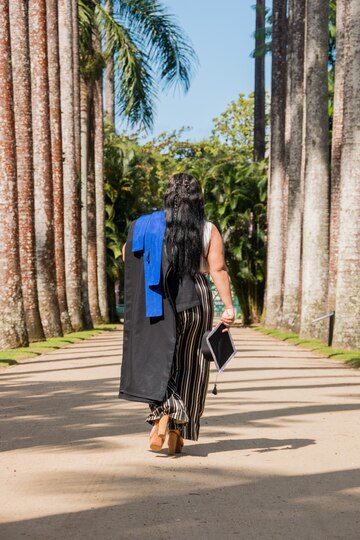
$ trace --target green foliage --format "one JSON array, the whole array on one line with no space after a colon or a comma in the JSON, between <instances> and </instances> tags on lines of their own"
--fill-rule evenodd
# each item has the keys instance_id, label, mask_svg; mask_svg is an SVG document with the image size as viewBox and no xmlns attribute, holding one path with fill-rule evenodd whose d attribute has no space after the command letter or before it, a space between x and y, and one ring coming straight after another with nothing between
<instances>
[{"instance_id":1,"label":"green foliage","mask_svg":"<svg viewBox=\"0 0 360 540\"><path fill-rule=\"evenodd\" d=\"M250 159L253 154L254 118L253 119L254 97L252 93L248 98L244 94L240 94L237 101L232 101L224 112L217 118L213 118L214 126L210 140L216 146L223 144L231 152L241 152L241 155Z\"/></svg>"},{"instance_id":2,"label":"green foliage","mask_svg":"<svg viewBox=\"0 0 360 540\"><path fill-rule=\"evenodd\" d=\"M258 319L262 309L265 275L266 172L264 163L253 163L252 155L253 96L240 95L238 100L231 103L224 113L214 120L214 127L209 139L194 143L184 139L186 129L162 135L141 145L137 136L131 138L115 135L111 128L107 128L105 161L107 204L107 231L109 274L113 279L119 279L123 267L118 257L129 223L140 215L162 208L164 188L169 178L176 172L186 171L196 176L203 186L206 203L206 217L216 224L222 233L225 242L226 258L234 290L238 298L245 322Z\"/></svg>"},{"instance_id":3,"label":"green foliage","mask_svg":"<svg viewBox=\"0 0 360 540\"><path fill-rule=\"evenodd\" d=\"M128 228L131 222L141 215L152 211L162 206L161 190L159 184L162 157L158 155L154 149L150 149L148 145L140 145L136 134L132 137L116 134L112 125L106 125L105 130L105 195L107 254L107 267L108 275L113 282L120 279L123 266L121 255L122 246L125 242Z\"/></svg>"},{"instance_id":4,"label":"green foliage","mask_svg":"<svg viewBox=\"0 0 360 540\"><path fill-rule=\"evenodd\" d=\"M197 58L188 38L184 32L177 24L175 18L162 3L156 0L113 0L113 6L115 18L120 20L134 36L138 45L145 48L146 53L164 87L168 88L180 85L185 92L189 90L193 68L197 63Z\"/></svg>"},{"instance_id":5,"label":"green foliage","mask_svg":"<svg viewBox=\"0 0 360 540\"><path fill-rule=\"evenodd\" d=\"M246 324L259 318L262 308L265 280L265 236L266 214L266 187L265 164L250 162L240 156L236 159L221 162L213 168L205 186L206 212L208 219L216 224L222 232L225 244L226 258L231 279L242 310L244 320Z\"/></svg>"}]
</instances>

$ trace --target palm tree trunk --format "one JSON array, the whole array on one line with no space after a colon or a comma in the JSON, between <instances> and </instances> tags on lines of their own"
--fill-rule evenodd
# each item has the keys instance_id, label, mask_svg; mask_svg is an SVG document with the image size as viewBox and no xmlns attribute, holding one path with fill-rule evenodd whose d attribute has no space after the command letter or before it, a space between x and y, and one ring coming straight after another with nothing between
<instances>
[{"instance_id":1,"label":"palm tree trunk","mask_svg":"<svg viewBox=\"0 0 360 540\"><path fill-rule=\"evenodd\" d=\"M106 120L113 125L115 125L115 102L114 79L114 62L113 58L109 58L106 65L105 72L105 106ZM111 15L113 14L113 0L105 0L105 8L107 12ZM108 45L105 43L105 47Z\"/></svg>"},{"instance_id":2,"label":"palm tree trunk","mask_svg":"<svg viewBox=\"0 0 360 540\"><path fill-rule=\"evenodd\" d=\"M19 258L19 233L17 199L15 133L11 63L10 25L9 16L9 6L7 0L3 0L0 4L0 138L0 176L1 180L0 189L0 278L2 285L0 289L0 349L27 345L27 336L21 286L21 278Z\"/></svg>"},{"instance_id":3,"label":"palm tree trunk","mask_svg":"<svg viewBox=\"0 0 360 540\"><path fill-rule=\"evenodd\" d=\"M81 153L80 130L80 64L79 41L79 30L78 7L78 0L72 0L73 43L73 66L74 88L74 127L75 149L76 170L79 182L80 182L81 168Z\"/></svg>"},{"instance_id":4,"label":"palm tree trunk","mask_svg":"<svg viewBox=\"0 0 360 540\"><path fill-rule=\"evenodd\" d=\"M90 98L88 91L88 85L82 76L80 80L81 126L81 228L82 240L81 244L82 254L82 288L83 310L83 315L85 322L87 328L91 328L93 324L90 312L88 281L88 206L87 202L88 184L89 141L89 120Z\"/></svg>"},{"instance_id":5,"label":"palm tree trunk","mask_svg":"<svg viewBox=\"0 0 360 540\"><path fill-rule=\"evenodd\" d=\"M255 98L254 103L254 161L260 161L264 159L265 155L265 53L255 57L255 89L254 94ZM255 48L258 52L260 48L264 48L265 42L265 0L257 0L256 5L256 19Z\"/></svg>"},{"instance_id":6,"label":"palm tree trunk","mask_svg":"<svg viewBox=\"0 0 360 540\"><path fill-rule=\"evenodd\" d=\"M61 96L63 152L64 156L63 167L64 189L65 254L66 274L67 278L66 285L67 298L71 322L74 330L83 329L81 291L81 240L79 227L80 213L80 204L77 179L74 119L75 114L74 99L73 52L73 29L72 0L59 0L59 37Z\"/></svg>"},{"instance_id":7,"label":"palm tree trunk","mask_svg":"<svg viewBox=\"0 0 360 540\"><path fill-rule=\"evenodd\" d=\"M341 155L343 132L344 83L345 55L344 39L345 15L345 8L346 0L337 0L336 7L336 51L335 74L334 97L333 129L332 134L331 169L331 195L330 218L330 238L329 261L329 278L328 301L328 310L335 309L336 289L336 279L338 260L338 241L339 219L340 185Z\"/></svg>"},{"instance_id":8,"label":"palm tree trunk","mask_svg":"<svg viewBox=\"0 0 360 540\"><path fill-rule=\"evenodd\" d=\"M30 342L43 340L44 336L39 309L36 276L35 235L34 196L33 159L31 106L30 68L28 33L28 4L26 0L15 2L9 4L11 27L11 49L13 84L17 155L16 159L17 171L19 235L21 277L26 326Z\"/></svg>"},{"instance_id":9,"label":"palm tree trunk","mask_svg":"<svg viewBox=\"0 0 360 540\"><path fill-rule=\"evenodd\" d=\"M286 0L274 0L273 5L272 59L272 84L271 107L271 117L270 174L268 196L268 226L266 308L265 322L269 326L277 326L280 320L282 301L284 246L284 201L285 179L285 115L286 93Z\"/></svg>"},{"instance_id":10,"label":"palm tree trunk","mask_svg":"<svg viewBox=\"0 0 360 540\"><path fill-rule=\"evenodd\" d=\"M90 312L94 324L100 324L103 322L99 305L98 282L98 267L97 244L97 219L96 196L96 182L95 159L95 126L96 122L95 118L94 93L94 84L89 82L90 105L89 116L89 122L88 126L89 132L88 176L87 177L87 216L88 238L88 249L87 253L88 263L88 285Z\"/></svg>"},{"instance_id":11,"label":"palm tree trunk","mask_svg":"<svg viewBox=\"0 0 360 540\"><path fill-rule=\"evenodd\" d=\"M336 318L334 336L334 343L339 346L360 349L360 271L360 192L359 188L360 168L360 155L359 151L360 133L360 7L358 0L347 0L345 15L346 26L345 51L344 116L343 141L341 167L340 210L340 223L338 241L338 262L336 304Z\"/></svg>"},{"instance_id":12,"label":"palm tree trunk","mask_svg":"<svg viewBox=\"0 0 360 540\"><path fill-rule=\"evenodd\" d=\"M54 218L51 155L51 137L49 115L49 92L47 46L46 7L46 0L29 0L29 33L31 76L32 116L34 167L35 202L36 259L37 263L37 281L40 313L43 327L46 336L55 336L62 335L61 324L57 293L54 245Z\"/></svg>"},{"instance_id":13,"label":"palm tree trunk","mask_svg":"<svg viewBox=\"0 0 360 540\"><path fill-rule=\"evenodd\" d=\"M284 292L282 322L282 326L298 333L300 325L301 250L302 230L303 191L302 174L302 146L303 124L304 70L304 56L305 4L296 0L290 0L289 5L288 34L288 68L286 110L286 169L288 181L287 218L287 234L284 281Z\"/></svg>"},{"instance_id":14,"label":"palm tree trunk","mask_svg":"<svg viewBox=\"0 0 360 540\"><path fill-rule=\"evenodd\" d=\"M58 19L57 0L47 0L48 47L49 69L50 124L51 126L51 142L52 168L54 199L54 219L55 241L55 259L57 283L57 289L62 327L65 333L72 332L72 328L68 311L66 292L65 256L64 241L64 204L62 150L61 115L60 87Z\"/></svg>"},{"instance_id":15,"label":"palm tree trunk","mask_svg":"<svg viewBox=\"0 0 360 540\"><path fill-rule=\"evenodd\" d=\"M312 320L326 313L327 301L329 218L329 181L328 158L328 74L327 70L328 58L328 20L329 4L328 0L309 0L306 9L305 66L305 144L304 197L303 240L301 330L301 335L316 338L324 338L325 322L313 324Z\"/></svg>"},{"instance_id":16,"label":"palm tree trunk","mask_svg":"<svg viewBox=\"0 0 360 540\"><path fill-rule=\"evenodd\" d=\"M105 225L105 200L104 177L104 137L103 106L103 96L102 92L103 82L102 74L98 79L94 81L93 90L94 124L94 158L95 180L96 214L96 233L97 265L98 299L102 321L109 322L109 314L107 288L107 267L106 248ZM94 50L101 50L101 45L98 39L94 39Z\"/></svg>"}]
</instances>

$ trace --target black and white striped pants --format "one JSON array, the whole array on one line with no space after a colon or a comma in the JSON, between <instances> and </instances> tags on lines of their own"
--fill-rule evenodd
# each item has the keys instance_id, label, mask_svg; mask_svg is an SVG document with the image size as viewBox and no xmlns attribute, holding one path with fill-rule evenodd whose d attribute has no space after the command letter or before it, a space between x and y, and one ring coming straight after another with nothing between
<instances>
[{"instance_id":1,"label":"black and white striped pants","mask_svg":"<svg viewBox=\"0 0 360 540\"><path fill-rule=\"evenodd\" d=\"M152 423L165 415L170 415L169 429L179 429L184 439L197 440L199 435L200 419L204 410L210 370L209 362L205 359L201 351L201 342L204 333L212 328L213 312L212 296L206 276L198 273L195 277L196 288L202 304L178 313L177 328L177 336L173 366L164 401L161 405L150 405L150 413L147 418L147 422Z\"/></svg>"}]
</instances>

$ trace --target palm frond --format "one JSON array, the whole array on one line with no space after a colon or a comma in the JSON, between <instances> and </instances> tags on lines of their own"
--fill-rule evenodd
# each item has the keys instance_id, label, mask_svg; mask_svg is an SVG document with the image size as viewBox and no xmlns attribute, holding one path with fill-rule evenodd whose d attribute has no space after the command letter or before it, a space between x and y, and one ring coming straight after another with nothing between
<instances>
[{"instance_id":1,"label":"palm frond","mask_svg":"<svg viewBox=\"0 0 360 540\"><path fill-rule=\"evenodd\" d=\"M114 0L113 7L113 16L121 19L131 31L137 34L148 49L150 62L154 65L157 73L165 88L180 85L185 92L189 89L192 77L198 61L196 54L188 38L176 22L174 16L169 13L166 7L156 0Z\"/></svg>"},{"instance_id":2,"label":"palm frond","mask_svg":"<svg viewBox=\"0 0 360 540\"><path fill-rule=\"evenodd\" d=\"M78 9L79 31L79 43L81 63L83 65L85 59L88 55L91 48L92 34L92 30L93 12L89 5L83 0L78 0Z\"/></svg>"},{"instance_id":3,"label":"palm frond","mask_svg":"<svg viewBox=\"0 0 360 540\"><path fill-rule=\"evenodd\" d=\"M129 30L120 24L99 4L95 2L94 16L95 20L95 27L102 38L106 37L107 49L104 53L106 58L115 51L114 64L115 71L120 75L116 76L118 113L127 118L131 126L139 125L147 129L151 128L153 121L154 104L156 97L156 83L146 54L138 48Z\"/></svg>"}]
</instances>

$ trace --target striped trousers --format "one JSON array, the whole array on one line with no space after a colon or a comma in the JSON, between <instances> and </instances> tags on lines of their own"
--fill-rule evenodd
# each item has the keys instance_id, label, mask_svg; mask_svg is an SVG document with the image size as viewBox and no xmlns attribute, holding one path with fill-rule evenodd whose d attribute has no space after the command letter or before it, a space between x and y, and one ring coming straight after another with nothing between
<instances>
[{"instance_id":1,"label":"striped trousers","mask_svg":"<svg viewBox=\"0 0 360 540\"><path fill-rule=\"evenodd\" d=\"M209 378L210 365L201 352L201 343L204 333L212 328L213 312L212 296L206 276L198 273L195 277L195 285L202 304L178 313L177 322L177 335L173 365L171 375L164 400L160 405L150 405L150 413L146 420L151 424L160 419L163 415L170 415L169 429L179 429L184 439L197 440L199 435L200 419L204 410Z\"/></svg>"}]
</instances>

